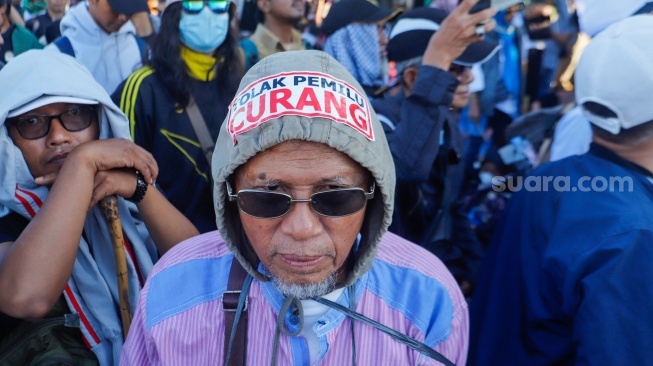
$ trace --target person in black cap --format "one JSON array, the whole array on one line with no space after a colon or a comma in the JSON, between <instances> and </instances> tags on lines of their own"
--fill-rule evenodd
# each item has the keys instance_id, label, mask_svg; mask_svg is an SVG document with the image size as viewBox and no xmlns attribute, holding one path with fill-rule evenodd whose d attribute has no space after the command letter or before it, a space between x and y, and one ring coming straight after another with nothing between
<instances>
[{"instance_id":1,"label":"person in black cap","mask_svg":"<svg viewBox=\"0 0 653 366\"><path fill-rule=\"evenodd\" d=\"M145 42L137 36L137 30L130 19L148 14L149 8L146 0L90 0L71 7L61 21L61 38L50 45L45 49L59 51L73 56L86 66L100 84L110 93L135 70L142 65L142 56Z\"/></svg>"},{"instance_id":2,"label":"person in black cap","mask_svg":"<svg viewBox=\"0 0 653 366\"><path fill-rule=\"evenodd\" d=\"M354 77L363 87L368 95L372 96L387 83L389 66L388 65L386 47L388 41L385 23L391 20L401 13L403 9L390 10L378 7L367 0L342 0L333 5L320 27L320 31L324 33L327 37L323 50L340 62Z\"/></svg>"},{"instance_id":3,"label":"person in black cap","mask_svg":"<svg viewBox=\"0 0 653 366\"><path fill-rule=\"evenodd\" d=\"M384 126L396 167L397 185L393 223L390 230L422 246L437 255L455 276L465 294L470 294L477 265L480 260L481 247L473 233L468 219L462 212L462 206L457 200L464 173L463 149L456 110L466 106L469 95L469 84L474 80L469 67L490 58L498 49L498 45L483 39L476 27L484 22L483 34L494 28L495 22L492 18L497 10L492 8L473 14L468 11L478 1L464 0L449 16L437 8L416 8L401 15L392 30L388 47L389 60L396 62L401 88L398 95L371 101Z\"/></svg>"}]
</instances>

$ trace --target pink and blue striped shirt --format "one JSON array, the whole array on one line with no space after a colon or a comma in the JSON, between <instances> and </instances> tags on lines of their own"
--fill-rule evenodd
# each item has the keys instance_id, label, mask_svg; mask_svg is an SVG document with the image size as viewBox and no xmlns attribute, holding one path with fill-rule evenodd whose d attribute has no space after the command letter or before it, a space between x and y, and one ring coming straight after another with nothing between
<instances>
[{"instance_id":1,"label":"pink and blue striped shirt","mask_svg":"<svg viewBox=\"0 0 653 366\"><path fill-rule=\"evenodd\" d=\"M226 289L229 271L233 257L216 231L190 239L176 246L155 265L140 296L135 315L120 361L120 365L219 365L223 363L224 315L221 305L221 295ZM355 282L356 311L432 347L457 365L465 365L468 345L468 307L455 281L442 262L425 250L391 233L387 233L382 239L372 268ZM249 291L247 364L254 366L270 364L277 316L284 298L271 283L254 280ZM355 322L354 331L358 365L437 365L441 364L398 342L370 325ZM350 321L345 315L331 308L313 327L319 338L320 352L316 365L347 365L352 363L352 347ZM305 339L301 336L289 337L282 334L279 345L277 365L309 365L309 353ZM345 306L349 304L349 292L345 290L337 302ZM291 317L287 317L286 326L290 329L297 326Z\"/></svg>"}]
</instances>

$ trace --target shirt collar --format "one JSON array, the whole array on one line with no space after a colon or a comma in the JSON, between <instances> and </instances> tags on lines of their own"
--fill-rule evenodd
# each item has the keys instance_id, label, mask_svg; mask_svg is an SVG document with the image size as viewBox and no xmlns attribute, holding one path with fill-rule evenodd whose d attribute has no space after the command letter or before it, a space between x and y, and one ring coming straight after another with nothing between
<instances>
[{"instance_id":1,"label":"shirt collar","mask_svg":"<svg viewBox=\"0 0 653 366\"><path fill-rule=\"evenodd\" d=\"M286 51L286 50L283 44L275 34L274 34L266 27L263 24L259 23L255 31L251 38L257 38L259 43L269 50L280 51ZM302 42L301 35L297 30L293 29L291 33L291 44Z\"/></svg>"}]
</instances>

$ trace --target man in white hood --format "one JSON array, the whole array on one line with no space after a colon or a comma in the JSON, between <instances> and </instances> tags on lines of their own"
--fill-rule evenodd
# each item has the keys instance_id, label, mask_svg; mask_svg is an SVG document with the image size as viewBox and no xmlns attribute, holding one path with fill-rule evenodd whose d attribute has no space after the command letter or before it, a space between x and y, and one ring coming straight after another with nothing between
<instances>
[{"instance_id":1,"label":"man in white hood","mask_svg":"<svg viewBox=\"0 0 653 366\"><path fill-rule=\"evenodd\" d=\"M112 93L120 83L124 80L134 71L142 66L142 50L144 46L144 41L138 38L136 28L130 19L150 10L145 0L89 0L73 7L67 12L61 22L61 31L62 37L47 48L69 54L84 64L94 77L104 88L108 93Z\"/></svg>"},{"instance_id":2,"label":"man in white hood","mask_svg":"<svg viewBox=\"0 0 653 366\"><path fill-rule=\"evenodd\" d=\"M71 57L32 50L18 56L0 71L0 85L12 85L0 90L0 322L0 365L24 365L56 360L56 364L80 364L82 360L97 360L100 365L117 365L126 330L119 313L120 300L115 261L108 227L97 202L108 195L117 195L126 255L126 270L120 274L127 279L126 298L134 305L143 282L158 257L178 242L198 234L194 226L168 202L153 184L158 174L156 162L150 154L129 140L128 120L86 69ZM33 329L43 329L42 337Z\"/></svg>"}]
</instances>

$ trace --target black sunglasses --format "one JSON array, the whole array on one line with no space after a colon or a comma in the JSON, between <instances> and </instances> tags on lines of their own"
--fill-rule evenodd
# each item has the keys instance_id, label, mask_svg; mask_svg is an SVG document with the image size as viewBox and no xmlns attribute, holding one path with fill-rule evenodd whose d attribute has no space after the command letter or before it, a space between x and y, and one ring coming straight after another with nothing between
<instances>
[{"instance_id":1,"label":"black sunglasses","mask_svg":"<svg viewBox=\"0 0 653 366\"><path fill-rule=\"evenodd\" d=\"M203 10L205 5L212 11L217 14L227 12L229 8L230 2L227 0L192 0L188 1L183 1L182 5L185 12L191 14L198 14Z\"/></svg>"},{"instance_id":2,"label":"black sunglasses","mask_svg":"<svg viewBox=\"0 0 653 366\"><path fill-rule=\"evenodd\" d=\"M26 139L32 140L41 138L47 135L50 131L52 119L58 119L64 128L70 132L77 132L88 128L96 115L96 107L86 106L77 106L66 110L58 115L41 115L35 114L13 119L7 119L6 126L15 126L22 137Z\"/></svg>"},{"instance_id":3,"label":"black sunglasses","mask_svg":"<svg viewBox=\"0 0 653 366\"><path fill-rule=\"evenodd\" d=\"M294 199L289 195L282 193L257 190L241 190L234 194L228 181L227 184L227 193L229 201L236 201L240 210L244 213L255 218L272 219L283 216L288 213L293 202L305 202L310 203L313 210L320 215L328 217L339 217L351 215L363 209L367 201L374 197L375 184L372 185L370 192L366 192L361 188L348 188L338 189L315 193L308 199Z\"/></svg>"}]
</instances>

